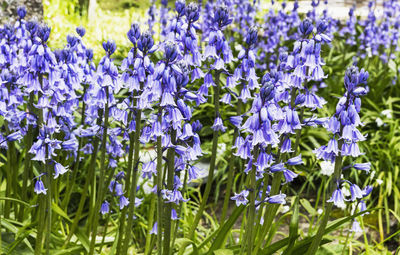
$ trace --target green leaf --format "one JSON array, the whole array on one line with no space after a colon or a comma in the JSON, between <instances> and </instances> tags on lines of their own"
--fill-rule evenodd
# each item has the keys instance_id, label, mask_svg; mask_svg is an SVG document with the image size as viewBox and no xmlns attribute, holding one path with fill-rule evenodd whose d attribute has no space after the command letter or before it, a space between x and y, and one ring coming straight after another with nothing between
<instances>
[{"instance_id":1,"label":"green leaf","mask_svg":"<svg viewBox=\"0 0 400 255\"><path fill-rule=\"evenodd\" d=\"M302 205L311 216L315 215L317 214L316 210L315 210L307 199L301 199L300 202Z\"/></svg>"},{"instance_id":2,"label":"green leaf","mask_svg":"<svg viewBox=\"0 0 400 255\"><path fill-rule=\"evenodd\" d=\"M89 240L87 236L83 233L81 229L78 228L75 234L78 239L87 252L89 252Z\"/></svg>"},{"instance_id":3,"label":"green leaf","mask_svg":"<svg viewBox=\"0 0 400 255\"><path fill-rule=\"evenodd\" d=\"M289 241L288 246L283 254L285 255L287 254L291 254L291 252L298 236L299 215L299 197L297 196L294 203L293 208L293 215L292 215L290 224L289 229Z\"/></svg>"},{"instance_id":4,"label":"green leaf","mask_svg":"<svg viewBox=\"0 0 400 255\"><path fill-rule=\"evenodd\" d=\"M367 212L369 212L382 209L383 208L373 208L344 218L338 219L332 222L325 230L324 235L325 235L335 230L347 222ZM267 247L266 247L258 254L265 255L271 255L275 253L279 250L285 247L289 242L289 237L286 238L272 244ZM297 245L294 246L293 251L296 251L296 253L302 252L306 252L306 251L311 243L315 235L314 235L298 242ZM325 239L323 239L320 244L321 245L331 242L331 240ZM297 235L296 239L299 236Z\"/></svg>"},{"instance_id":5,"label":"green leaf","mask_svg":"<svg viewBox=\"0 0 400 255\"><path fill-rule=\"evenodd\" d=\"M1 225L17 236L19 233L19 228L14 225L7 219L2 218L1 221ZM27 239L25 238L22 239L22 240L30 250L33 250L31 245ZM29 234L31 234L30 231Z\"/></svg>"},{"instance_id":6,"label":"green leaf","mask_svg":"<svg viewBox=\"0 0 400 255\"><path fill-rule=\"evenodd\" d=\"M53 255L57 255L74 254L80 254L79 251L81 251L83 248L79 246L76 246L71 248L59 250L54 250L50 252Z\"/></svg>"},{"instance_id":7,"label":"green leaf","mask_svg":"<svg viewBox=\"0 0 400 255\"><path fill-rule=\"evenodd\" d=\"M232 255L234 254L232 250L228 249L219 249L214 251L214 255Z\"/></svg>"},{"instance_id":8,"label":"green leaf","mask_svg":"<svg viewBox=\"0 0 400 255\"><path fill-rule=\"evenodd\" d=\"M25 243L32 252L34 252L34 251L27 239L24 238L26 238L34 231L32 230L28 230L30 231L25 231L19 236L18 237L13 243L11 243L8 251L7 254L11 254L14 250L20 243L24 241Z\"/></svg>"},{"instance_id":9,"label":"green leaf","mask_svg":"<svg viewBox=\"0 0 400 255\"><path fill-rule=\"evenodd\" d=\"M242 213L245 208L245 206L241 205L243 206L238 207L234 210L232 214L227 221L214 232L205 240L200 244L198 248L200 249L206 244L216 235L216 237L211 246L207 254L213 254L212 252L222 247L224 241L226 240L226 236L238 218Z\"/></svg>"},{"instance_id":10,"label":"green leaf","mask_svg":"<svg viewBox=\"0 0 400 255\"><path fill-rule=\"evenodd\" d=\"M388 65L389 69L395 73L397 73L396 63L391 59L390 59L388 63Z\"/></svg>"},{"instance_id":11,"label":"green leaf","mask_svg":"<svg viewBox=\"0 0 400 255\"><path fill-rule=\"evenodd\" d=\"M17 202L25 206L29 207L32 206L28 203L27 203L24 201L18 199L6 197L0 197L0 200L6 200L10 201Z\"/></svg>"},{"instance_id":12,"label":"green leaf","mask_svg":"<svg viewBox=\"0 0 400 255\"><path fill-rule=\"evenodd\" d=\"M52 210L56 213L70 222L72 222L72 221L68 216L57 204L53 202L52 205Z\"/></svg>"},{"instance_id":13,"label":"green leaf","mask_svg":"<svg viewBox=\"0 0 400 255\"><path fill-rule=\"evenodd\" d=\"M185 251L187 246L192 245L193 247L193 255L197 255L199 254L198 249L195 243L191 240L187 238L180 238L176 240L177 245L178 244L180 244L179 252L178 255L183 255Z\"/></svg>"}]
</instances>

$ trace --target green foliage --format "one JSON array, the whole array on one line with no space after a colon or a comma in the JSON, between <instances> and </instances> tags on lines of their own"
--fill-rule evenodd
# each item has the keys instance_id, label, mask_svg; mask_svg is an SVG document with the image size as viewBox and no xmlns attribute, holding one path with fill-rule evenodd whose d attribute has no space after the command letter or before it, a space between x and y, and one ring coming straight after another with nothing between
<instances>
[{"instance_id":1,"label":"green foliage","mask_svg":"<svg viewBox=\"0 0 400 255\"><path fill-rule=\"evenodd\" d=\"M117 59L126 55L132 44L127 40L126 33L129 29L132 22L136 20L140 20L145 17L148 5L148 1L136 1L133 3L130 1L101 1L97 0L98 4L95 8L95 16L89 20L85 11L81 14L80 9L79 0L44 0L44 19L52 29L50 40L52 48L62 48L66 43L66 36L69 34L76 34L75 28L82 25L86 30L86 34L83 39L86 46L94 50L94 57L98 60L103 55L102 42L111 39L117 42L117 51L115 55Z\"/></svg>"},{"instance_id":2,"label":"green foliage","mask_svg":"<svg viewBox=\"0 0 400 255\"><path fill-rule=\"evenodd\" d=\"M400 88L399 80L392 86L393 77L397 75L400 56L384 65L377 56L360 61L359 66L366 68L370 75L369 83L370 93L366 96L362 110L363 132L368 135L368 141L361 145L361 149L367 155L378 182L354 171L347 173L363 183L373 185L373 203L370 210L371 214L364 219L363 228L379 234L379 239L375 240L370 236L360 236L356 238L347 232L352 222L359 214L348 216L338 211L334 215L337 219L328 226L318 254L390 254L385 244L392 241L398 244L400 231L392 231L390 221L397 227L400 220ZM329 136L317 129L307 129L302 138L301 150L309 168L298 167L296 172L309 178L289 192L292 201L287 212L280 211L275 219L270 233L264 241L268 244L258 254L294 254L306 251L315 235L315 226L321 222L321 215L317 210L319 204L324 204L327 199L326 194L318 192L327 183L320 174L312 150L329 141ZM95 20L88 20L80 15L79 1L45 0L44 4L46 21L52 28L51 39L52 47L59 48L65 44L66 34L75 33L76 26L83 25L87 31L84 40L86 45L94 50L96 57L102 56L101 42L110 38L117 41L119 57L125 55L131 45L125 35L132 21L145 17L147 4L142 1L135 3L123 0L115 1L120 7L114 8L112 1L99 1ZM207 209L193 241L186 236L176 238L176 253L181 255L188 254L228 255L239 254L241 244L239 240L246 217L243 213L245 206L238 207L228 214L229 218L220 226L218 215L210 206ZM349 47L339 40L335 40L329 50L323 49L327 65L325 69L330 78L326 80L328 86L320 91L325 98L330 98L328 106L319 113L329 117L335 110L335 97L343 93L343 85L344 67L350 65L357 51L357 47ZM1 250L7 254L31 254L33 250L31 242L36 236L36 231L31 229L26 218L23 222L1 218L1 225L8 233L2 233ZM232 133L225 133L219 137L220 145L213 184L215 188L211 205L219 205L222 191L226 184L230 150L232 143ZM149 221L148 216L153 198L146 197L140 207L135 209L134 242L138 250L142 253L149 230ZM201 198L201 186L187 187L191 200L180 208L179 230L183 233L187 233L191 226ZM66 227L74 216L75 210L69 211L53 202L54 225L59 231L52 238L54 248L62 245L68 231ZM213 115L213 104L206 103L201 105L193 116L207 127L202 130L203 150L206 155L210 156ZM107 218L101 219L108 228L99 233L105 237L103 254L115 254L116 245L114 241L118 228L119 213L114 212ZM89 237L83 228L78 228L71 242L62 250L53 249L51 254L83 254L89 250ZM8 200L17 205L28 207L33 206L18 199L4 197L5 183L0 184L0 200ZM313 199L299 198L294 190L305 190L307 195ZM223 105L223 119L236 114ZM244 175L238 175L233 184L243 183ZM71 204L79 203L79 196L71 199ZM81 225L85 224L88 216L83 214ZM83 183L85 176L79 176L77 182ZM309 229L302 227L303 222L309 224ZM96 246L102 245L102 241L96 239ZM235 169L239 172L242 166L238 164ZM156 238L152 234L151 239L153 245ZM120 162L122 168L127 162ZM142 187L138 192L144 194ZM77 193L88 191L76 190ZM29 216L32 210L27 210Z\"/></svg>"}]
</instances>

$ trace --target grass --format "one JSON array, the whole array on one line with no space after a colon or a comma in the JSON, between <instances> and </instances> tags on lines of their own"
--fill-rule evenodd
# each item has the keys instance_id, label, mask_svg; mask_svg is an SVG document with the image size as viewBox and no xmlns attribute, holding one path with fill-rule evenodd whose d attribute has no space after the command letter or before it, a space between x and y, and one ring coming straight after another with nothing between
<instances>
[{"instance_id":1,"label":"grass","mask_svg":"<svg viewBox=\"0 0 400 255\"><path fill-rule=\"evenodd\" d=\"M83 40L87 47L93 49L95 58L103 55L102 42L111 39L117 41L117 55L121 56L129 49L130 43L126 36L127 31L130 29L130 24L135 21L140 21L143 29L147 28L145 17L149 5L147 1L133 1L121 0L111 1L103 0L98 2L98 6L95 11L95 18L90 20L80 16L78 9L79 4L77 0L66 1L62 0L44 0L44 18L46 23L52 27L51 37L49 41L52 48L62 48L66 43L66 36L69 34L76 34L74 29L78 26L82 26L86 28L86 34Z\"/></svg>"}]
</instances>

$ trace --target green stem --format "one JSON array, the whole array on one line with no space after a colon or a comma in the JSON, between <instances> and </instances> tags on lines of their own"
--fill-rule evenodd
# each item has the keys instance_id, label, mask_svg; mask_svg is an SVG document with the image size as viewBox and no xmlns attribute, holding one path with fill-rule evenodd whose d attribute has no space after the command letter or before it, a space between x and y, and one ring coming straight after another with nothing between
<instances>
[{"instance_id":1,"label":"green stem","mask_svg":"<svg viewBox=\"0 0 400 255\"><path fill-rule=\"evenodd\" d=\"M269 175L267 174L264 175L263 184L263 189L261 201L264 201L267 195L267 190L269 179ZM257 223L259 223L261 219L263 211L264 211L265 203L262 203L262 204L258 206L260 206L259 210L258 210L259 212L257 216ZM260 224L257 224L256 227L255 234L257 237L260 230ZM271 147L272 146L268 146L268 153L270 153Z\"/></svg>"},{"instance_id":2,"label":"green stem","mask_svg":"<svg viewBox=\"0 0 400 255\"><path fill-rule=\"evenodd\" d=\"M45 212L46 206L46 195L42 195L38 194L39 205L38 222L36 239L35 244L35 255L39 255L42 254L43 236L44 230L46 223L45 224L46 216ZM37 125L39 129L43 122L43 111L39 111L38 115L38 120ZM42 77L40 74L39 79L41 85L42 83ZM47 156L48 151L46 145L46 152L45 156ZM44 164L45 171L46 170L46 164ZM40 92L38 96L39 98L40 96Z\"/></svg>"},{"instance_id":3,"label":"green stem","mask_svg":"<svg viewBox=\"0 0 400 255\"><path fill-rule=\"evenodd\" d=\"M30 159L31 157L29 151L32 146L33 142L33 126L29 125L27 133L25 140L25 154L23 178L22 191L22 200L25 201L28 199L28 187L27 189L28 183L29 175L31 172L30 168L31 164L31 160ZM35 94L31 93L29 99L28 107L29 113L33 112L32 108L33 108L34 95ZM22 222L22 221L24 217L24 211L25 207L21 206L23 207L20 208L18 220Z\"/></svg>"},{"instance_id":4,"label":"green stem","mask_svg":"<svg viewBox=\"0 0 400 255\"><path fill-rule=\"evenodd\" d=\"M189 239L193 239L197 226L202 216L210 193L213 180L214 172L216 163L218 140L219 133L218 130L214 130L213 135L211 155L210 163L207 180L206 186L201 204L199 209L197 213L191 228L189 232ZM220 79L220 71L216 71L215 76L214 99L215 118L219 117L219 97L220 89L219 85Z\"/></svg>"},{"instance_id":5,"label":"green stem","mask_svg":"<svg viewBox=\"0 0 400 255\"><path fill-rule=\"evenodd\" d=\"M276 212L279 206L280 205L270 204L267 203L265 207L264 220L264 222L261 228L261 233L258 238L258 240L255 240L255 245L254 254L258 254L258 250L261 246L264 240L264 239L270 228L273 220L275 217ZM280 186L281 186L281 182L283 175L282 171L274 174L272 181L271 189L270 192L270 196L278 194ZM281 156L280 149L283 143L284 139L282 136L278 147L277 158L276 162L280 162L281 158ZM263 185L268 185L267 183Z\"/></svg>"},{"instance_id":6,"label":"green stem","mask_svg":"<svg viewBox=\"0 0 400 255\"><path fill-rule=\"evenodd\" d=\"M47 222L46 241L46 249L47 247L46 254L49 255L50 253L51 235L52 225L52 184L51 180L52 176L50 168L47 162L45 165L45 167L47 175L47 184L48 188L47 193L47 211L48 209L47 216ZM46 155L48 155L48 152L46 152ZM47 146L46 149L47 151Z\"/></svg>"},{"instance_id":7,"label":"green stem","mask_svg":"<svg viewBox=\"0 0 400 255\"><path fill-rule=\"evenodd\" d=\"M279 205L271 204L267 204L264 216L264 223L262 227L261 233L255 247L254 254L259 254L257 253L262 244L264 240L264 238L268 232L275 217L277 209L278 209ZM281 186L281 180L283 176L283 172L279 172L274 174L274 177L272 181L271 191L270 192L271 196L278 194L280 186Z\"/></svg>"},{"instance_id":8,"label":"green stem","mask_svg":"<svg viewBox=\"0 0 400 255\"><path fill-rule=\"evenodd\" d=\"M103 134L101 146L100 170L99 184L97 198L94 208L93 217L92 232L91 243L90 241L89 255L93 255L94 253L97 231L99 212L103 197L104 181L106 167L105 160L106 148L108 124L109 110L109 92L107 87L106 89L106 95L107 101L105 107Z\"/></svg>"},{"instance_id":9,"label":"green stem","mask_svg":"<svg viewBox=\"0 0 400 255\"><path fill-rule=\"evenodd\" d=\"M39 195L39 205L38 222L36 239L35 246L35 255L41 255L42 253L43 236L45 224L45 209L46 203L45 205L46 196L44 195Z\"/></svg>"},{"instance_id":10,"label":"green stem","mask_svg":"<svg viewBox=\"0 0 400 255\"><path fill-rule=\"evenodd\" d=\"M6 182L6 189L5 196L7 197L11 197L12 183L12 168L11 151L9 150L7 150L7 161ZM9 220L11 208L11 201L7 201L6 199L4 209L4 218ZM7 142L8 146L12 145L11 144L11 142Z\"/></svg>"},{"instance_id":11,"label":"green stem","mask_svg":"<svg viewBox=\"0 0 400 255\"><path fill-rule=\"evenodd\" d=\"M163 200L161 195L162 185L163 174L162 171L162 140L161 136L158 136L157 139L157 247L158 255L162 255L162 240L163 218ZM162 113L163 111L161 107L159 107L158 120L157 120L161 125L162 117Z\"/></svg>"},{"instance_id":12,"label":"green stem","mask_svg":"<svg viewBox=\"0 0 400 255\"><path fill-rule=\"evenodd\" d=\"M331 202L326 206L326 210L325 211L324 216L320 224L316 235L313 239L312 243L307 252L308 255L312 255L315 254L318 248L324 234L327 223L328 223L329 217L333 207L333 203ZM329 189L329 194L332 194L334 190L335 190L337 185L336 181L340 179L342 164L342 156L340 151L339 154L335 159L335 167L334 172L333 179L331 179ZM339 140L338 144L338 148L341 148L343 144L343 140Z\"/></svg>"},{"instance_id":13,"label":"green stem","mask_svg":"<svg viewBox=\"0 0 400 255\"><path fill-rule=\"evenodd\" d=\"M179 219L177 219L172 232L174 233L172 243L172 247L174 247L175 241L177 237L179 228ZM187 183L188 173L187 169L186 169L184 177L182 192L182 194L185 194L187 189ZM184 205L184 203L181 203L177 212L178 218L181 218L182 208Z\"/></svg>"},{"instance_id":14,"label":"green stem","mask_svg":"<svg viewBox=\"0 0 400 255\"><path fill-rule=\"evenodd\" d=\"M316 200L314 210L317 211L317 208L319 203L322 190L324 189L326 177L324 176L323 175L322 179L320 187L319 187ZM309 228L308 233L308 235L310 235L312 230L313 230L314 221L315 217L315 214L314 214L311 219Z\"/></svg>"},{"instance_id":15,"label":"green stem","mask_svg":"<svg viewBox=\"0 0 400 255\"><path fill-rule=\"evenodd\" d=\"M129 243L131 240L132 228L134 212L136 195L137 183L137 175L139 162L140 140L139 142L140 137L141 125L141 117L142 111L138 108L135 118L135 122L134 145L134 153L133 162L132 177L130 186L129 207L128 215L127 224L124 242L122 252L122 254L126 254L128 249Z\"/></svg>"},{"instance_id":16,"label":"green stem","mask_svg":"<svg viewBox=\"0 0 400 255\"><path fill-rule=\"evenodd\" d=\"M235 168L234 165L236 156L233 155L233 151L231 151L231 156L228 167L228 171L227 184L224 200L222 212L220 220L220 224L221 226L224 222L226 217L229 204L234 177ZM243 101L239 100L237 106L237 115L241 115L242 109L242 102ZM239 132L238 128L235 128L233 137L232 144L234 144L238 136L238 132Z\"/></svg>"},{"instance_id":17,"label":"green stem","mask_svg":"<svg viewBox=\"0 0 400 255\"><path fill-rule=\"evenodd\" d=\"M247 244L247 254L250 255L252 254L253 242L253 231L255 220L255 209L256 189L256 166L253 164L252 168L249 174L250 183L249 184L250 193L249 214L247 224L246 234ZM256 148L254 154L254 159L258 159L258 148Z\"/></svg>"},{"instance_id":18,"label":"green stem","mask_svg":"<svg viewBox=\"0 0 400 255\"><path fill-rule=\"evenodd\" d=\"M7 145L8 146L7 153L7 166L6 181L6 197L11 197L14 195L18 194L17 188L16 188L18 180L17 179L17 172L14 168L15 164L14 159L14 155L16 155L15 149L14 142L9 142L8 140ZM11 201L5 201L5 208L4 215L5 219L10 217L11 209L12 204ZM8 127L8 123L9 122L5 121L4 126L7 134L11 134L11 132ZM15 205L14 209L16 214L16 211L17 205ZM14 194L12 196L12 190Z\"/></svg>"},{"instance_id":19,"label":"green stem","mask_svg":"<svg viewBox=\"0 0 400 255\"><path fill-rule=\"evenodd\" d=\"M76 182L76 179L78 175L80 163L81 150L83 143L83 138L79 136L78 141L78 146L77 155L72 174L72 179L69 186L68 184L67 187L66 194L62 202L62 208L65 210L68 205L70 201L71 193L72 195L73 188ZM84 100L82 104L81 121L80 123L83 127L85 118L86 104ZM83 95L85 95L86 91L86 86L84 89Z\"/></svg>"},{"instance_id":20,"label":"green stem","mask_svg":"<svg viewBox=\"0 0 400 255\"><path fill-rule=\"evenodd\" d=\"M106 221L105 223L105 227L103 235L102 241L99 248L99 254L101 254L101 251L104 244L105 238L107 233L108 225L111 213L109 212L107 215ZM113 169L108 178L107 179L106 184L107 182L107 187L109 186L114 175L116 168L113 168ZM111 157L110 155L109 159ZM114 193L114 190L113 191Z\"/></svg>"},{"instance_id":21,"label":"green stem","mask_svg":"<svg viewBox=\"0 0 400 255\"><path fill-rule=\"evenodd\" d=\"M126 190L130 190L131 182L131 178L133 161L134 147L135 141L135 137L133 132L132 131L129 135L129 151L128 158L126 181L125 186L126 184ZM116 252L116 254L120 254L122 247L122 243L124 235L125 228L125 224L127 209L127 207L124 207L121 213L122 217L120 218L120 222L118 240ZM129 118L127 119L131 120L132 116L132 114L130 111Z\"/></svg>"},{"instance_id":22,"label":"green stem","mask_svg":"<svg viewBox=\"0 0 400 255\"><path fill-rule=\"evenodd\" d=\"M292 156L296 156L298 151L300 142L301 134L302 129L297 129L296 131L296 135L295 142L293 150L294 150ZM299 118L301 124L303 122L304 112L304 107L302 107L300 111L300 115Z\"/></svg>"},{"instance_id":23,"label":"green stem","mask_svg":"<svg viewBox=\"0 0 400 255\"><path fill-rule=\"evenodd\" d=\"M105 226L103 235L101 243L99 247L99 254L101 254L102 249L104 245L106 234L107 236L108 225L111 213L109 212L107 215L105 222Z\"/></svg>"},{"instance_id":24,"label":"green stem","mask_svg":"<svg viewBox=\"0 0 400 255\"><path fill-rule=\"evenodd\" d=\"M150 249L151 249L151 246L152 234L150 233L152 229L154 222L154 216L156 204L155 196L156 195L152 194L151 195L150 201L151 199L150 205L150 209L148 223L148 229L146 237L145 250L144 254L146 255L150 255L152 253Z\"/></svg>"},{"instance_id":25,"label":"green stem","mask_svg":"<svg viewBox=\"0 0 400 255\"><path fill-rule=\"evenodd\" d=\"M171 191L173 190L175 170L175 150L174 146L176 141L176 131L172 129L171 134L171 146L173 147L168 148L167 155L168 172L167 173L167 189ZM166 206L165 214L164 231L164 238L163 245L164 255L169 255L171 251L170 252L171 244L171 219L172 203L168 203Z\"/></svg>"},{"instance_id":26,"label":"green stem","mask_svg":"<svg viewBox=\"0 0 400 255\"><path fill-rule=\"evenodd\" d=\"M333 207L333 203L331 201L326 207L325 213L323 218L319 226L316 236L314 237L310 247L309 248L306 254L309 255L313 255L316 253L321 241L324 234L327 223L328 223L329 217ZM343 157L340 151L339 152L335 159L335 165L333 177L330 181L329 186L329 194L333 194L334 191L337 187L337 181L341 179L340 178L342 170L342 161ZM341 138L338 142L338 148L342 148L343 143L345 142ZM348 108L349 102L349 93L348 93L346 101L346 109ZM342 135L343 131L343 125L341 125L339 134Z\"/></svg>"},{"instance_id":27,"label":"green stem","mask_svg":"<svg viewBox=\"0 0 400 255\"><path fill-rule=\"evenodd\" d=\"M76 213L68 235L64 243L62 248L65 248L68 244L78 225L80 218L82 214L84 205L87 197L88 196L88 192L82 192L77 211ZM96 136L94 140L93 145L94 148L91 157L88 170L88 176L85 180L83 191L87 191L89 187L89 185L94 177L98 148L99 142L99 138ZM103 115L103 111L100 111L99 116L97 123L99 125L101 124L101 120ZM88 223L88 227L90 225L90 217ZM89 217L91 216L89 212Z\"/></svg>"}]
</instances>

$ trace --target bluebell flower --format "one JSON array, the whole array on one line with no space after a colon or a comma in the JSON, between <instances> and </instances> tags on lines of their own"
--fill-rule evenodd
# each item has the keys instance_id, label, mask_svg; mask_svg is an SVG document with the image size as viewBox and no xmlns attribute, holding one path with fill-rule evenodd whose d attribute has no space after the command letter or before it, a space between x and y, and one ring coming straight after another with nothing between
<instances>
[{"instance_id":1,"label":"bluebell flower","mask_svg":"<svg viewBox=\"0 0 400 255\"><path fill-rule=\"evenodd\" d=\"M345 206L345 199L343 194L340 188L338 187L333 193L331 197L327 202L333 202L334 204L335 205L340 208L344 208Z\"/></svg>"},{"instance_id":2,"label":"bluebell flower","mask_svg":"<svg viewBox=\"0 0 400 255\"><path fill-rule=\"evenodd\" d=\"M355 184L351 184L350 187L351 197L351 201L356 201L354 200L359 199L363 198L363 194L360 188Z\"/></svg>"},{"instance_id":3,"label":"bluebell flower","mask_svg":"<svg viewBox=\"0 0 400 255\"><path fill-rule=\"evenodd\" d=\"M215 120L213 125L212 128L215 131L220 131L225 132L226 128L223 124L223 122L221 118L219 117L218 116Z\"/></svg>"},{"instance_id":4,"label":"bluebell flower","mask_svg":"<svg viewBox=\"0 0 400 255\"><path fill-rule=\"evenodd\" d=\"M293 171L286 169L283 172L283 174L285 178L285 183L288 183L293 181L293 180L299 175L293 172Z\"/></svg>"},{"instance_id":5,"label":"bluebell flower","mask_svg":"<svg viewBox=\"0 0 400 255\"><path fill-rule=\"evenodd\" d=\"M198 178L200 174L200 169L195 166L190 165L188 168L188 174L189 178L188 181L191 182L193 180L198 179Z\"/></svg>"},{"instance_id":6,"label":"bluebell flower","mask_svg":"<svg viewBox=\"0 0 400 255\"><path fill-rule=\"evenodd\" d=\"M179 218L175 209L172 209L171 212L171 219L174 220L178 220L181 218Z\"/></svg>"},{"instance_id":7,"label":"bluebell flower","mask_svg":"<svg viewBox=\"0 0 400 255\"><path fill-rule=\"evenodd\" d=\"M277 194L279 195L274 195L267 198L267 202L273 204L284 204L287 202L285 201L286 195L284 194Z\"/></svg>"},{"instance_id":8,"label":"bluebell flower","mask_svg":"<svg viewBox=\"0 0 400 255\"><path fill-rule=\"evenodd\" d=\"M154 234L157 235L158 231L158 227L156 226L158 226L157 222L155 222L150 232L150 234Z\"/></svg>"},{"instance_id":9,"label":"bluebell flower","mask_svg":"<svg viewBox=\"0 0 400 255\"><path fill-rule=\"evenodd\" d=\"M372 192L373 188L373 187L369 185L365 187L362 191L363 197L366 197L367 196Z\"/></svg>"},{"instance_id":10,"label":"bluebell flower","mask_svg":"<svg viewBox=\"0 0 400 255\"><path fill-rule=\"evenodd\" d=\"M143 164L142 169L142 178L151 178L153 174L154 175L157 175L156 164L154 161L150 161L148 162Z\"/></svg>"},{"instance_id":11,"label":"bluebell flower","mask_svg":"<svg viewBox=\"0 0 400 255\"><path fill-rule=\"evenodd\" d=\"M104 215L108 213L109 213L110 209L109 203L108 201L104 201L101 206L100 211L101 214Z\"/></svg>"},{"instance_id":12,"label":"bluebell flower","mask_svg":"<svg viewBox=\"0 0 400 255\"><path fill-rule=\"evenodd\" d=\"M35 184L34 191L37 194L41 194L41 193L45 195L47 194L47 189L45 189L44 185L40 177L38 178L37 179L37 180Z\"/></svg>"},{"instance_id":13,"label":"bluebell flower","mask_svg":"<svg viewBox=\"0 0 400 255\"><path fill-rule=\"evenodd\" d=\"M26 15L27 12L25 6L19 6L17 9L17 13L20 19L24 19Z\"/></svg>"},{"instance_id":14,"label":"bluebell flower","mask_svg":"<svg viewBox=\"0 0 400 255\"><path fill-rule=\"evenodd\" d=\"M68 171L68 167L64 167L64 166L57 162L55 162L54 169L55 173L54 178L55 179L59 177L59 175L62 175Z\"/></svg>"},{"instance_id":15,"label":"bluebell flower","mask_svg":"<svg viewBox=\"0 0 400 255\"><path fill-rule=\"evenodd\" d=\"M286 164L291 165L298 165L303 164L302 158L300 153L299 155L289 159L286 163Z\"/></svg>"},{"instance_id":16,"label":"bluebell flower","mask_svg":"<svg viewBox=\"0 0 400 255\"><path fill-rule=\"evenodd\" d=\"M14 132L8 135L7 136L5 140L10 141L8 142L19 141L23 138L21 131L17 131L15 132Z\"/></svg>"},{"instance_id":17,"label":"bluebell flower","mask_svg":"<svg viewBox=\"0 0 400 255\"><path fill-rule=\"evenodd\" d=\"M119 206L121 211L124 207L125 207L129 205L129 201L128 200L125 196L121 195L119 198Z\"/></svg>"},{"instance_id":18,"label":"bluebell flower","mask_svg":"<svg viewBox=\"0 0 400 255\"><path fill-rule=\"evenodd\" d=\"M76 28L76 31L79 36L82 37L85 35L86 31L84 27L80 26Z\"/></svg>"},{"instance_id":19,"label":"bluebell flower","mask_svg":"<svg viewBox=\"0 0 400 255\"><path fill-rule=\"evenodd\" d=\"M363 231L360 226L359 222L355 219L354 220L352 224L351 231L351 232L356 233L358 233L363 232Z\"/></svg>"},{"instance_id":20,"label":"bluebell flower","mask_svg":"<svg viewBox=\"0 0 400 255\"><path fill-rule=\"evenodd\" d=\"M236 204L236 206L245 205L247 205L248 201L247 196L248 198L249 192L248 190L244 190L237 194L236 192L235 194L232 198L231 196L231 200L234 200Z\"/></svg>"}]
</instances>

